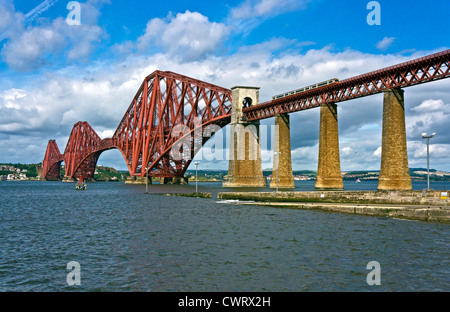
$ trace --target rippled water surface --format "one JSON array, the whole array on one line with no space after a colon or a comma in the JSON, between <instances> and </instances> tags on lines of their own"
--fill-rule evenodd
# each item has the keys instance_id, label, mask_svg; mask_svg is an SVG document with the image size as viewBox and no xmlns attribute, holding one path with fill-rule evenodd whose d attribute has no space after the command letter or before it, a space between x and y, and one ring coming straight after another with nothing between
<instances>
[{"instance_id":1,"label":"rippled water surface","mask_svg":"<svg viewBox=\"0 0 450 312\"><path fill-rule=\"evenodd\" d=\"M121 183L89 183L87 191L75 191L73 184L54 182L0 182L0 291L299 291L450 291L449 225L364 216L220 203L215 198L217 192L222 191L220 183L199 183L199 191L212 192L214 199L204 199L158 195L154 193L177 192L193 192L196 185L182 186L150 185L151 194L144 194L145 186L132 186ZM381 267L381 286L369 286L365 280L369 271L366 267L369 261L378 261ZM66 277L70 271L65 267L72 260L81 264L81 286L67 286ZM313 190L313 183L306 181L297 184L297 190ZM439 184L436 189L449 187L445 184ZM356 187L346 183L346 189ZM375 188L366 183L367 190ZM425 185L415 184L417 190Z\"/></svg>"}]
</instances>

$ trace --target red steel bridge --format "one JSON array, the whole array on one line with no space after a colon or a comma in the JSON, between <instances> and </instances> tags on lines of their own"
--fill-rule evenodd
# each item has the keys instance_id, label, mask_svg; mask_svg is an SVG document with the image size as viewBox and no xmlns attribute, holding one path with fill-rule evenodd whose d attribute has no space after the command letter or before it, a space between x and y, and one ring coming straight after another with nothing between
<instances>
[{"instance_id":1,"label":"red steel bridge","mask_svg":"<svg viewBox=\"0 0 450 312\"><path fill-rule=\"evenodd\" d=\"M63 155L61 154L54 140L49 141L43 164L43 179L59 179L59 170L61 162L65 162L65 176L69 178L93 178L97 161L101 153L110 149L118 149L125 159L131 176L145 177L147 168L149 177L182 177L198 149L194 149L198 144L202 145L206 142L206 138L199 142L194 142L193 133L213 124L222 127L226 126L230 121L231 115L231 90L178 74L171 72L156 71L145 78L115 132L112 138L101 139L88 122L79 122L74 125ZM186 144L180 148L186 157L173 157L171 150L179 140L187 138L191 140L190 144ZM191 150L182 150L184 146L192 146Z\"/></svg>"},{"instance_id":2,"label":"red steel bridge","mask_svg":"<svg viewBox=\"0 0 450 312\"><path fill-rule=\"evenodd\" d=\"M156 71L145 78L115 132L112 138L101 139L87 122L79 122L74 125L63 155L54 140L49 141L43 164L43 179L59 179L60 165L64 160L65 166L65 176L69 178L93 178L97 161L101 153L110 149L117 149L122 153L131 176L145 177L147 170L150 177L182 177L198 149L196 146L204 144L208 138L202 138L200 142L195 142L195 131L203 130L209 125L227 126L231 119L231 90L168 71ZM312 108L328 103L334 103L380 93L387 89L406 87L450 77L450 49L441 52L347 79L325 86L245 108L243 108L244 118L248 121L260 120L284 113L289 113ZM190 157L174 158L171 150L179 141L190 139L189 150L181 148L183 154Z\"/></svg>"}]
</instances>

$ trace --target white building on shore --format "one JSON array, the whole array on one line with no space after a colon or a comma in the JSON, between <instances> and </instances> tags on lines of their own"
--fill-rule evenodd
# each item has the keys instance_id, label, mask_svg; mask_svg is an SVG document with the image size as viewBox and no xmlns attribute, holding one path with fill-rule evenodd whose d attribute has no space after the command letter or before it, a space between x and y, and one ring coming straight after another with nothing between
<instances>
[{"instance_id":1,"label":"white building on shore","mask_svg":"<svg viewBox=\"0 0 450 312\"><path fill-rule=\"evenodd\" d=\"M26 174L22 173L17 174L17 173L15 174L8 174L6 180L10 181L27 180L29 179L27 177Z\"/></svg>"}]
</instances>

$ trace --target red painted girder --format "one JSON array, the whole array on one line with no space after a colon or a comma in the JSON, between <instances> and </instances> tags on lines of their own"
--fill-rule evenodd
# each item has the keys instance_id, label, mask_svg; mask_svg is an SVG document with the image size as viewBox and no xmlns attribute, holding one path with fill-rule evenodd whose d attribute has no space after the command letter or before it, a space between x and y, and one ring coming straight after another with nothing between
<instances>
[{"instance_id":1,"label":"red painted girder","mask_svg":"<svg viewBox=\"0 0 450 312\"><path fill-rule=\"evenodd\" d=\"M65 174L68 177L76 177L76 173L87 157L98 151L100 146L101 140L98 135L87 122L79 122L74 125L70 136L64 152ZM92 164L92 160L88 162Z\"/></svg>"},{"instance_id":2,"label":"red painted girder","mask_svg":"<svg viewBox=\"0 0 450 312\"><path fill-rule=\"evenodd\" d=\"M182 176L189 165L190 160L177 160L173 158L170 152L172 148L180 138L175 131L184 128L183 135L187 137L186 133L193 134L195 126L203 128L214 123L222 127L229 123L231 115L231 90L227 89L195 79L171 72L155 71L144 80L121 121L113 137L114 144L122 151L131 175L138 176L146 176L145 168L149 168L149 176L167 177ZM192 151L183 151L191 155L196 154L192 143Z\"/></svg>"}]
</instances>

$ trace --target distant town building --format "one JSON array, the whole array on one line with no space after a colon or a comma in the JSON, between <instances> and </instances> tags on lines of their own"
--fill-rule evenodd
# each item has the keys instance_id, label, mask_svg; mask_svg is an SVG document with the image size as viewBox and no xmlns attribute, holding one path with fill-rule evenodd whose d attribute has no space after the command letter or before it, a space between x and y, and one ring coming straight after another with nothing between
<instances>
[{"instance_id":1,"label":"distant town building","mask_svg":"<svg viewBox=\"0 0 450 312\"><path fill-rule=\"evenodd\" d=\"M21 180L28 180L28 177L23 173L14 173L12 174L8 174L6 178L6 180L10 181Z\"/></svg>"}]
</instances>

